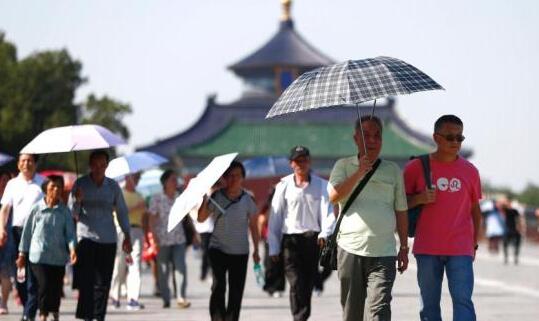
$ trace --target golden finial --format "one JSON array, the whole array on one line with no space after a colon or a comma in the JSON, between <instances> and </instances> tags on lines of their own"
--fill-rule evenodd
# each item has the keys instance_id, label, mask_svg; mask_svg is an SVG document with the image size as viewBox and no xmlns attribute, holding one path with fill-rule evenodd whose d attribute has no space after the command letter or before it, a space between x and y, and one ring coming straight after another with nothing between
<instances>
[{"instance_id":1,"label":"golden finial","mask_svg":"<svg viewBox=\"0 0 539 321\"><path fill-rule=\"evenodd\" d=\"M290 21L291 19L291 10L292 0L281 0L282 8L283 8L283 12L281 17L281 21Z\"/></svg>"}]
</instances>

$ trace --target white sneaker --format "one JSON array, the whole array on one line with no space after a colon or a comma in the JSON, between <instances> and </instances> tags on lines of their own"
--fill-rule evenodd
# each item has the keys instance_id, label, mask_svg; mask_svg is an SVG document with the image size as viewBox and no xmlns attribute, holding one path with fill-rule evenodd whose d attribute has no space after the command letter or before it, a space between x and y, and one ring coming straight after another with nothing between
<instances>
[{"instance_id":1,"label":"white sneaker","mask_svg":"<svg viewBox=\"0 0 539 321\"><path fill-rule=\"evenodd\" d=\"M281 298L283 295L281 291L277 291L273 293L272 296L274 298Z\"/></svg>"}]
</instances>

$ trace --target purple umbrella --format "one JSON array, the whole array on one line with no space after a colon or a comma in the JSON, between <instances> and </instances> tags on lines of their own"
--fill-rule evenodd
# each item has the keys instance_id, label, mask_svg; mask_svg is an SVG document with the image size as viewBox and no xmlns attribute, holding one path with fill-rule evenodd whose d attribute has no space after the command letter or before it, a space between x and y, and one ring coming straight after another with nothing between
<instances>
[{"instance_id":1,"label":"purple umbrella","mask_svg":"<svg viewBox=\"0 0 539 321\"><path fill-rule=\"evenodd\" d=\"M0 166L1 166L13 160L15 158L11 156L6 154L0 153Z\"/></svg>"}]
</instances>

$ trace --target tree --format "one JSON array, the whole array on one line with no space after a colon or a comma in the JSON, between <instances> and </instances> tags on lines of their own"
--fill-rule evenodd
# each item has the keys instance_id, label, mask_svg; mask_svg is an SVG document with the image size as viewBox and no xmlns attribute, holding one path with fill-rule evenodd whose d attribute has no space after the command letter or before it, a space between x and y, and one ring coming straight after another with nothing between
<instances>
[{"instance_id":1,"label":"tree","mask_svg":"<svg viewBox=\"0 0 539 321\"><path fill-rule=\"evenodd\" d=\"M74 101L77 89L87 81L81 74L82 68L82 62L72 58L66 49L36 52L21 60L18 60L16 46L5 39L5 34L0 31L0 129L0 147L3 152L13 155L17 155L24 145L45 129L82 123L92 123L101 125L122 135L126 140L129 136L129 131L123 122L123 117L131 112L131 107L127 104L118 102L106 96L98 99L91 93L82 107ZM40 168L55 168L69 170L75 170L73 157L62 154L44 156L40 164ZM86 162L79 161L85 169Z\"/></svg>"},{"instance_id":2,"label":"tree","mask_svg":"<svg viewBox=\"0 0 539 321\"><path fill-rule=\"evenodd\" d=\"M78 107L74 102L75 90L86 81L81 75L82 66L79 61L72 59L66 50L37 52L20 61L17 61L15 46L5 41L2 33L0 39L0 66L8 66L3 72L0 84L0 126L2 130L0 138L0 144L8 152L15 155L22 147L43 130L48 128L73 124L77 122Z\"/></svg>"},{"instance_id":3,"label":"tree","mask_svg":"<svg viewBox=\"0 0 539 321\"><path fill-rule=\"evenodd\" d=\"M123 103L112 99L105 95L101 98L96 98L95 94L90 94L83 106L82 116L83 115L81 123L86 124L98 124L107 128L112 131L120 134L126 141L130 135L129 130L123 122L123 117L133 112L129 104Z\"/></svg>"},{"instance_id":4,"label":"tree","mask_svg":"<svg viewBox=\"0 0 539 321\"><path fill-rule=\"evenodd\" d=\"M522 193L517 197L519 201L529 206L534 207L539 207L539 186L529 183Z\"/></svg>"}]
</instances>

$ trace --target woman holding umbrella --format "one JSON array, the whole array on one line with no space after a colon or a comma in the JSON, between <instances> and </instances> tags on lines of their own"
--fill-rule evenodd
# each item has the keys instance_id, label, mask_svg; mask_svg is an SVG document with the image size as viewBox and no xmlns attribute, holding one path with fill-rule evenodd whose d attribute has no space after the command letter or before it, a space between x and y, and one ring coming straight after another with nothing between
<instances>
[{"instance_id":1,"label":"woman holding umbrella","mask_svg":"<svg viewBox=\"0 0 539 321\"><path fill-rule=\"evenodd\" d=\"M254 246L253 259L257 264L261 261L258 252L259 236L256 217L258 212L253 198L243 188L243 181L245 177L245 170L241 162L233 161L223 175L226 186L211 194L211 203L206 197L198 213L198 221L203 222L211 215L214 220L214 227L209 246L209 254L213 277L212 289L210 299L210 315L212 321L229 320L233 321L239 319L240 311L246 276L249 250L248 230L250 230ZM225 307L225 298L227 274L229 291L228 307Z\"/></svg>"}]
</instances>

